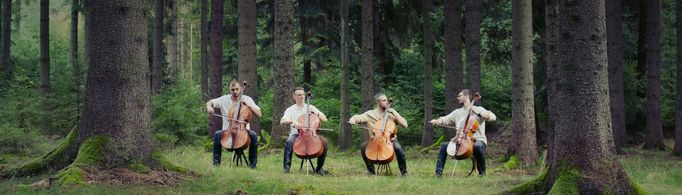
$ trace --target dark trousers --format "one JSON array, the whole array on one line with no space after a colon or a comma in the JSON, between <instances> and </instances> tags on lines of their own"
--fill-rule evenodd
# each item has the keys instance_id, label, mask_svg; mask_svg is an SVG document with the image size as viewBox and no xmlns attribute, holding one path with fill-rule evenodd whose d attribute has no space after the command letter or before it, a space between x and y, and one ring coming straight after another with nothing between
<instances>
[{"instance_id":1,"label":"dark trousers","mask_svg":"<svg viewBox=\"0 0 682 195\"><path fill-rule=\"evenodd\" d=\"M293 150L293 146L295 141L298 137L298 134L293 134L288 137L285 143L284 152L283 167L284 171L288 173L290 169L292 158ZM322 139L323 147L323 151L321 155L317 158L317 164L315 172L320 173L323 171L323 168L326 157L327 149L327 142L324 138L320 137Z\"/></svg>"},{"instance_id":2,"label":"dark trousers","mask_svg":"<svg viewBox=\"0 0 682 195\"><path fill-rule=\"evenodd\" d=\"M249 165L247 165L251 168L255 168L257 163L257 153L258 145L257 136L255 132L251 130L248 130L249 134L250 141L248 159L249 157ZM213 151L213 165L220 165L221 163L222 147L220 142L221 140L222 135L225 130L222 130L215 132L214 136Z\"/></svg>"},{"instance_id":3,"label":"dark trousers","mask_svg":"<svg viewBox=\"0 0 682 195\"><path fill-rule=\"evenodd\" d=\"M473 156L472 161L476 161L479 175L485 175L486 171L485 160L485 152L486 144L482 141L478 140L474 143ZM449 142L443 142L441 145L436 164L435 176L442 176L446 158L447 158L447 149Z\"/></svg>"},{"instance_id":4,"label":"dark trousers","mask_svg":"<svg viewBox=\"0 0 682 195\"><path fill-rule=\"evenodd\" d=\"M397 139L392 140L392 141L396 157L397 157L398 165L402 175L403 175L407 174L406 161L404 152L402 148ZM365 164L367 168L368 173L373 174L375 174L375 171L374 166L365 155L365 149L368 143L368 141L367 141L363 143L362 144L360 148L361 155Z\"/></svg>"}]
</instances>

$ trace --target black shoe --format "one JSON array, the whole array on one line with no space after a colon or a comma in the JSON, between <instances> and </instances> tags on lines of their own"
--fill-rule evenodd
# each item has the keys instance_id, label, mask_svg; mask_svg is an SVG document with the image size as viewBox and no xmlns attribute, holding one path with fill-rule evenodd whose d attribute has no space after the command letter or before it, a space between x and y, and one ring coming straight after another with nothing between
<instances>
[{"instance_id":1,"label":"black shoe","mask_svg":"<svg viewBox=\"0 0 682 195\"><path fill-rule=\"evenodd\" d=\"M316 174L320 176L324 176L327 175L328 172L324 171L317 171Z\"/></svg>"},{"instance_id":2,"label":"black shoe","mask_svg":"<svg viewBox=\"0 0 682 195\"><path fill-rule=\"evenodd\" d=\"M371 176L376 175L376 174L372 172L368 172L365 174Z\"/></svg>"},{"instance_id":3,"label":"black shoe","mask_svg":"<svg viewBox=\"0 0 682 195\"><path fill-rule=\"evenodd\" d=\"M284 169L284 174L286 174L290 173L290 170L288 169Z\"/></svg>"},{"instance_id":4,"label":"black shoe","mask_svg":"<svg viewBox=\"0 0 682 195\"><path fill-rule=\"evenodd\" d=\"M407 176L407 172L402 172L401 175L402 177L406 177Z\"/></svg>"},{"instance_id":5,"label":"black shoe","mask_svg":"<svg viewBox=\"0 0 682 195\"><path fill-rule=\"evenodd\" d=\"M434 177L437 178L442 178L442 174L435 174Z\"/></svg>"},{"instance_id":6,"label":"black shoe","mask_svg":"<svg viewBox=\"0 0 682 195\"><path fill-rule=\"evenodd\" d=\"M248 167L251 169L255 169L256 167L256 165L249 165Z\"/></svg>"}]
</instances>

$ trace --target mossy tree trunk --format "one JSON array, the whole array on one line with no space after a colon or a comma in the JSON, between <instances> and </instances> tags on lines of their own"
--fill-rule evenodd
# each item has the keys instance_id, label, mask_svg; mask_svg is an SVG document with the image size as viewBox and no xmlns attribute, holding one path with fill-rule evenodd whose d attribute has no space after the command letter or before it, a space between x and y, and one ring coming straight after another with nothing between
<instances>
[{"instance_id":1,"label":"mossy tree trunk","mask_svg":"<svg viewBox=\"0 0 682 195\"><path fill-rule=\"evenodd\" d=\"M432 85L433 39L433 31L431 28L431 12L433 8L433 4L432 0L424 0L422 6L422 22L424 53L423 52L424 60L424 121L430 121L433 117L433 94ZM430 123L424 123L424 128L422 136L422 140L421 145L425 147L431 145L433 141L433 134L432 127Z\"/></svg>"},{"instance_id":2,"label":"mossy tree trunk","mask_svg":"<svg viewBox=\"0 0 682 195\"><path fill-rule=\"evenodd\" d=\"M644 149L651 149L664 150L665 146L663 140L663 136L661 114L661 66L662 62L661 55L661 16L661 5L660 0L648 0L646 8L647 15L646 64L646 81L647 85L646 90L646 97L647 101L646 106L647 110L646 135Z\"/></svg>"},{"instance_id":3,"label":"mossy tree trunk","mask_svg":"<svg viewBox=\"0 0 682 195\"><path fill-rule=\"evenodd\" d=\"M275 71L274 80L274 95L273 99L272 126L272 134L273 146L277 147L283 144L282 138L287 132L288 128L277 123L286 109L292 102L290 94L293 87L294 73L293 32L293 0L283 0L281 1L275 1L275 22L274 45L275 49L274 64Z\"/></svg>"},{"instance_id":4,"label":"mossy tree trunk","mask_svg":"<svg viewBox=\"0 0 682 195\"><path fill-rule=\"evenodd\" d=\"M533 69L532 58L533 54L532 49L532 0L512 0L512 7L512 83L512 120L513 140L515 142L510 149L510 155L517 155L524 167L534 163L537 158L537 150L535 120L534 98Z\"/></svg>"},{"instance_id":5,"label":"mossy tree trunk","mask_svg":"<svg viewBox=\"0 0 682 195\"><path fill-rule=\"evenodd\" d=\"M340 14L340 59L342 73L342 78L340 86L341 92L340 126L341 128L339 137L337 142L341 150L345 150L349 149L352 143L352 130L350 124L347 123L350 117L350 96L349 92L350 84L350 73L348 49L348 36L349 32L348 25L348 0L339 0Z\"/></svg>"},{"instance_id":6,"label":"mossy tree trunk","mask_svg":"<svg viewBox=\"0 0 682 195\"><path fill-rule=\"evenodd\" d=\"M682 95L679 93L682 92L682 2L677 1L676 5L677 7L676 12L677 48L677 92L678 90L676 109L675 143L672 155L682 157Z\"/></svg>"},{"instance_id":7,"label":"mossy tree trunk","mask_svg":"<svg viewBox=\"0 0 682 195\"><path fill-rule=\"evenodd\" d=\"M554 129L553 144L547 153L553 153L553 159L549 164L547 172L528 182L508 191L508 193L523 194L538 192L545 192L563 194L635 194L635 188L620 164L614 157L614 148L611 131L611 125L608 90L605 12L605 1L579 1L561 0L556 2L550 1L547 5L557 5L555 12L547 17L552 19L549 32L553 33L550 40L553 58L548 58L548 77L551 81L548 92L551 96L549 107Z\"/></svg>"},{"instance_id":8,"label":"mossy tree trunk","mask_svg":"<svg viewBox=\"0 0 682 195\"><path fill-rule=\"evenodd\" d=\"M461 2L458 0L444 0L444 17L443 21L444 31L445 61L444 69L445 71L445 81L446 89L445 87L446 101L446 113L451 111L459 107L456 97L457 97L457 91L463 89L463 76L461 38L462 29L461 20ZM455 133L455 129L448 129L444 128L444 131L448 138L454 137Z\"/></svg>"},{"instance_id":9,"label":"mossy tree trunk","mask_svg":"<svg viewBox=\"0 0 682 195\"><path fill-rule=\"evenodd\" d=\"M610 5L606 7L607 29L608 59L610 106L612 122L612 128L614 139L615 148L618 153L623 153L622 148L626 146L627 142L627 135L625 123L624 77L623 37L622 24L623 7L621 0L607 0L605 4Z\"/></svg>"},{"instance_id":10,"label":"mossy tree trunk","mask_svg":"<svg viewBox=\"0 0 682 195\"><path fill-rule=\"evenodd\" d=\"M256 58L256 27L257 23L256 18L256 1L250 0L239 0L238 3L238 54L239 52L238 61L238 81L247 81L249 84L248 90L244 92L250 97L258 104L258 80ZM250 126L257 134L261 135L260 121L258 117L253 117L250 122Z\"/></svg>"},{"instance_id":11,"label":"mossy tree trunk","mask_svg":"<svg viewBox=\"0 0 682 195\"><path fill-rule=\"evenodd\" d=\"M222 96L222 66L223 62L222 43L223 38L224 0L211 0L211 17L212 19L210 23L210 56L211 54L209 69L209 88L210 94L208 100ZM208 136L212 137L214 133L222 127L222 122L221 118L212 116L209 115L209 123ZM216 114L220 114L218 111Z\"/></svg>"},{"instance_id":12,"label":"mossy tree trunk","mask_svg":"<svg viewBox=\"0 0 682 195\"><path fill-rule=\"evenodd\" d=\"M133 163L156 164L152 155L153 149L150 98L150 88L148 84L147 37L146 4L135 0L108 1L86 0L85 5L86 62L89 68L87 78L85 104L77 130L72 130L56 148L42 157L4 173L3 176L20 176L61 170L57 176L60 183L81 183L83 168L108 168L125 166Z\"/></svg>"},{"instance_id":13,"label":"mossy tree trunk","mask_svg":"<svg viewBox=\"0 0 682 195\"><path fill-rule=\"evenodd\" d=\"M374 38L373 34L374 32L373 23L373 0L362 0L361 10L362 20L362 58L361 83L362 105L362 112L371 109L374 104L374 67L373 42ZM362 140L366 140L369 139L369 135L367 131L361 131Z\"/></svg>"}]
</instances>

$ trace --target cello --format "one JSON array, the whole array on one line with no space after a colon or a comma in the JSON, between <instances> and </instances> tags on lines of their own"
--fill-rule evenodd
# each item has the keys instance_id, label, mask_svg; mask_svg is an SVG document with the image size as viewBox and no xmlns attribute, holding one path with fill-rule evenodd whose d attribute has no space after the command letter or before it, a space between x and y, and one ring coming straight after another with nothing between
<instances>
[{"instance_id":1,"label":"cello","mask_svg":"<svg viewBox=\"0 0 682 195\"><path fill-rule=\"evenodd\" d=\"M480 93L476 92L473 99L471 103L472 107L467 111L468 113L465 122L464 128L461 129L460 133L449 142L447 149L447 154L454 157L457 160L461 160L466 159L472 157L475 139L473 138L473 134L477 132L479 127L479 121L480 119L477 114L473 114L473 104L481 99ZM477 167L476 161L474 159L474 164L469 174L470 176Z\"/></svg>"},{"instance_id":2,"label":"cello","mask_svg":"<svg viewBox=\"0 0 682 195\"><path fill-rule=\"evenodd\" d=\"M251 109L242 102L242 97L243 93L248 86L248 82L244 81L242 90L241 90L237 99L237 105L231 107L229 111L227 116L229 123L230 121L229 129L224 132L221 138L221 145L229 151L240 150L246 149L249 145L250 141L248 132L247 125L251 119Z\"/></svg>"},{"instance_id":3,"label":"cello","mask_svg":"<svg viewBox=\"0 0 682 195\"><path fill-rule=\"evenodd\" d=\"M392 120L388 120L388 111L393 105L393 100L392 98L388 100L388 104L384 112L382 121L378 121L373 124L373 128L371 128L370 139L365 149L365 154L369 161L375 164L379 164L381 165L390 163L395 157L395 153L392 141L391 140L396 132L396 123Z\"/></svg>"},{"instance_id":4,"label":"cello","mask_svg":"<svg viewBox=\"0 0 682 195\"><path fill-rule=\"evenodd\" d=\"M297 120L299 124L303 124L303 127L298 128L299 137L295 141L293 145L293 150L296 155L297 156L302 159L306 159L317 158L322 154L324 149L322 139L318 136L317 132L320 126L320 117L316 114L312 114L309 108L312 97L312 93L308 91L306 98L306 114L301 115Z\"/></svg>"}]
</instances>

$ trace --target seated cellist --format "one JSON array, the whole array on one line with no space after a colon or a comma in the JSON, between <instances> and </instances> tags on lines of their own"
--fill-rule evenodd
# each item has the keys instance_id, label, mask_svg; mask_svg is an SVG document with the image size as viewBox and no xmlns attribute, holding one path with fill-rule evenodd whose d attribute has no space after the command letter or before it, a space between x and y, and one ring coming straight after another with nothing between
<instances>
[{"instance_id":1,"label":"seated cellist","mask_svg":"<svg viewBox=\"0 0 682 195\"><path fill-rule=\"evenodd\" d=\"M487 142L487 139L485 135L485 121L493 121L496 119L496 115L482 107L474 106L472 102L472 95L468 89L464 89L459 91L457 98L458 102L464 106L455 110L446 116L431 120L430 123L434 125L454 125L458 129L464 128L465 122L469 113L475 114L482 120L479 125L477 130L472 137L476 140L474 143L473 155L478 169L479 176L485 176L486 172L485 161L485 150ZM450 141L441 144L435 171L435 176L439 177L442 176L444 166L447 155L447 148Z\"/></svg>"},{"instance_id":2,"label":"seated cellist","mask_svg":"<svg viewBox=\"0 0 682 195\"><path fill-rule=\"evenodd\" d=\"M207 101L206 106L207 112L214 115L214 108L219 108L223 115L227 115L228 111L239 103L238 100L242 87L236 80L231 80L230 85L231 95L224 95L218 98ZM223 117L222 122L222 130L216 131L214 135L213 152L213 165L217 166L221 164L222 147L220 142L224 131L230 128L230 124L229 118ZM249 125L247 124L250 142L249 149L249 168L255 169L257 162L257 151L258 145L257 136L255 132L251 130ZM261 116L260 106L256 105L252 98L243 94L241 103L243 103L251 109L252 113L259 117Z\"/></svg>"},{"instance_id":3,"label":"seated cellist","mask_svg":"<svg viewBox=\"0 0 682 195\"><path fill-rule=\"evenodd\" d=\"M355 115L349 119L349 124L362 124L368 128L372 128L372 124L382 120L385 112L389 114L388 120L392 120L398 125L404 128L408 127L407 121L396 111L391 107L387 112L386 110L388 102L387 100L387 96L382 93L377 93L374 97L376 105L375 109L367 111L364 113L359 115ZM391 140L392 141L395 153L402 176L407 176L407 171L405 155L397 139L397 136L393 136ZM367 169L367 174L371 175L375 175L374 165L370 162L365 154L365 149L367 145L367 140L360 146L360 151Z\"/></svg>"},{"instance_id":4,"label":"seated cellist","mask_svg":"<svg viewBox=\"0 0 682 195\"><path fill-rule=\"evenodd\" d=\"M290 169L294 142L299 136L298 128L305 126L296 120L301 116L305 114L307 110L314 114L318 115L321 122L326 122L327 120L326 116L314 106L310 105L306 109L305 97L305 93L302 87L295 88L292 96L295 101L295 104L286 109L280 121L281 125L290 125L290 134L285 143L283 165L284 173L289 173ZM327 141L322 136L318 136L322 139L323 145L323 152L318 158L315 172L319 175L325 175L323 168L326 156L327 148Z\"/></svg>"}]
</instances>

